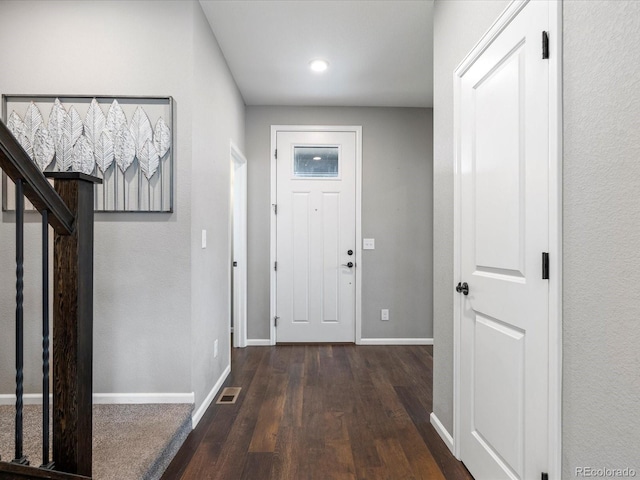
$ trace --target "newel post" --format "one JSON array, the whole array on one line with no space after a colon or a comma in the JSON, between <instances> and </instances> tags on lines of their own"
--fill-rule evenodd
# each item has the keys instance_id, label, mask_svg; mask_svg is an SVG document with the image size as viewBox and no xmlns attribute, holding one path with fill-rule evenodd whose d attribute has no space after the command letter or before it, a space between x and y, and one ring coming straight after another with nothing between
<instances>
[{"instance_id":1,"label":"newel post","mask_svg":"<svg viewBox=\"0 0 640 480\"><path fill-rule=\"evenodd\" d=\"M53 347L53 458L56 470L83 475L91 477L92 459L92 364L93 342L93 256L94 234L94 183L102 183L101 179L80 173L62 172L46 173L47 178L54 178L54 188L75 216L75 229L71 235L55 235L54 254Z\"/></svg>"}]
</instances>

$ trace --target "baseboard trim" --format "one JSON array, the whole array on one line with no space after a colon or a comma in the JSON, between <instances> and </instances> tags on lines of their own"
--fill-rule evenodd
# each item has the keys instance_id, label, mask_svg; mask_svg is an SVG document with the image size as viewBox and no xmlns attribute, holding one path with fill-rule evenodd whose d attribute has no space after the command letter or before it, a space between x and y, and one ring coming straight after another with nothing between
<instances>
[{"instance_id":1,"label":"baseboard trim","mask_svg":"<svg viewBox=\"0 0 640 480\"><path fill-rule=\"evenodd\" d=\"M221 388L224 382L230 373L231 371L231 367L232 366L228 365L223 372L203 402L200 406L192 415L192 428L195 429L199 422Z\"/></svg>"},{"instance_id":2,"label":"baseboard trim","mask_svg":"<svg viewBox=\"0 0 640 480\"><path fill-rule=\"evenodd\" d=\"M453 438L436 416L433 412L430 415L430 422L443 441L452 453L454 453L454 443Z\"/></svg>"},{"instance_id":3,"label":"baseboard trim","mask_svg":"<svg viewBox=\"0 0 640 480\"><path fill-rule=\"evenodd\" d=\"M433 345L433 338L362 338L358 344L361 345Z\"/></svg>"},{"instance_id":4,"label":"baseboard trim","mask_svg":"<svg viewBox=\"0 0 640 480\"><path fill-rule=\"evenodd\" d=\"M42 404L42 394L24 394L23 399L24 405ZM0 394L0 406L12 405L13 406L16 402L16 398L15 394ZM52 401L52 395L50 395L50 401Z\"/></svg>"},{"instance_id":5,"label":"baseboard trim","mask_svg":"<svg viewBox=\"0 0 640 480\"><path fill-rule=\"evenodd\" d=\"M269 339L247 339L247 341L246 345L249 346L271 346L271 340Z\"/></svg>"},{"instance_id":6,"label":"baseboard trim","mask_svg":"<svg viewBox=\"0 0 640 480\"><path fill-rule=\"evenodd\" d=\"M193 404L195 401L195 394L192 392L188 393L93 393L93 404L176 404Z\"/></svg>"},{"instance_id":7,"label":"baseboard trim","mask_svg":"<svg viewBox=\"0 0 640 480\"><path fill-rule=\"evenodd\" d=\"M93 404L189 404L193 404L196 396L192 393L93 393ZM42 404L42 394L25 394L22 402L26 405ZM15 394L2 394L0 397L0 405L15 405L16 399ZM52 394L49 399L52 400Z\"/></svg>"}]
</instances>

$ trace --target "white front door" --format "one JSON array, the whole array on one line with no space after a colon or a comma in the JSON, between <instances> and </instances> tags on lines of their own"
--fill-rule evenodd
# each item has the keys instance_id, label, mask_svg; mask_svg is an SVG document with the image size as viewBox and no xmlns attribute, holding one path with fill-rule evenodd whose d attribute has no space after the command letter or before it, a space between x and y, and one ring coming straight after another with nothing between
<instances>
[{"instance_id":1,"label":"white front door","mask_svg":"<svg viewBox=\"0 0 640 480\"><path fill-rule=\"evenodd\" d=\"M310 132L278 131L276 139L277 157L277 228L276 313L278 320L276 333L278 342L355 342L355 313L356 187L356 132Z\"/></svg>"},{"instance_id":2,"label":"white front door","mask_svg":"<svg viewBox=\"0 0 640 480\"><path fill-rule=\"evenodd\" d=\"M549 246L549 65L542 57L542 31L548 31L549 4L545 1L530 1L459 77L460 281L468 284L468 295L456 294L460 309L460 457L476 480L539 479L548 466L548 375L549 289L548 280L542 278L542 259Z\"/></svg>"}]
</instances>

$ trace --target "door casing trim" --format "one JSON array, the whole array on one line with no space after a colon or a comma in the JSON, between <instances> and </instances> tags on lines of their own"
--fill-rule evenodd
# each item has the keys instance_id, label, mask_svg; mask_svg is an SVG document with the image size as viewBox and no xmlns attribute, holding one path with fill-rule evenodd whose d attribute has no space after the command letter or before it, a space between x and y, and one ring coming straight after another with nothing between
<instances>
[{"instance_id":1,"label":"door casing trim","mask_svg":"<svg viewBox=\"0 0 640 480\"><path fill-rule=\"evenodd\" d=\"M548 435L548 473L550 478L561 478L562 468L562 270L562 81L562 0L549 0L549 191L549 250L550 264L549 297L549 336ZM454 92L454 283L461 280L461 220L460 216L461 198L461 149L460 128L461 118L460 105L461 78L474 62L511 22L530 0L513 0L459 65L453 73ZM460 460L460 417L461 313L461 300L454 296L454 366L453 453Z\"/></svg>"},{"instance_id":2,"label":"door casing trim","mask_svg":"<svg viewBox=\"0 0 640 480\"><path fill-rule=\"evenodd\" d=\"M277 335L274 319L276 315L276 295L277 291L276 274L273 267L277 257L276 215L272 206L277 203L277 177L275 152L277 143L277 132L353 132L356 136L356 160L355 171L356 183L355 187L356 231L356 270L355 275L356 279L355 308L355 344L361 344L362 334L361 316L362 312L362 277L361 272L362 258L362 224L361 220L362 206L362 126L326 125L322 126L300 125L271 125L271 148L270 152L271 164L271 176L270 235L270 333L269 341L271 345L276 345Z\"/></svg>"}]
</instances>

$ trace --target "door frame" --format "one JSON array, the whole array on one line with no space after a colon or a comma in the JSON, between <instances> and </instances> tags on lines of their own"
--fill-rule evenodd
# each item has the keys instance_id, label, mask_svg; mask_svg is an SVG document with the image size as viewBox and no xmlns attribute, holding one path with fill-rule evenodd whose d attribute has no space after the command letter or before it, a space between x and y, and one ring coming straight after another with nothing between
<instances>
[{"instance_id":1,"label":"door frame","mask_svg":"<svg viewBox=\"0 0 640 480\"><path fill-rule=\"evenodd\" d=\"M277 280L274 266L277 256L277 234L276 213L273 207L277 202L277 170L276 149L278 132L354 132L356 137L355 142L356 149L355 168L356 183L355 187L356 233L356 257L355 261L356 265L355 278L356 283L355 302L355 344L361 344L362 334L361 318L362 310L362 277L361 272L362 258L362 227L361 223L362 201L362 126L325 125L321 126L315 125L271 125L271 148L270 152L271 164L271 176L270 235L270 332L269 345L275 345L277 340L277 333L275 325L277 290Z\"/></svg>"},{"instance_id":2,"label":"door frame","mask_svg":"<svg viewBox=\"0 0 640 480\"><path fill-rule=\"evenodd\" d=\"M562 414L562 125L562 0L549 0L549 210L549 256L550 268L549 291L549 341L548 440L549 478L561 478ZM461 185L461 104L460 100L462 76L474 62L511 22L530 0L513 0L455 70L453 75L454 91L454 283L461 279ZM453 428L453 453L460 461L460 417L461 413L460 390L462 300L454 296L454 393Z\"/></svg>"},{"instance_id":3,"label":"door frame","mask_svg":"<svg viewBox=\"0 0 640 480\"><path fill-rule=\"evenodd\" d=\"M231 266L231 290L232 290L230 311L233 312L229 323L233 318L233 347L242 348L247 347L247 161L241 150L230 140L231 184L231 200L232 208L231 217L232 225L230 230L231 234L231 249L230 262L238 261L238 267ZM240 292L235 288L236 283L240 283ZM240 306L240 315L237 314L238 306ZM240 278L236 280L236 275Z\"/></svg>"}]
</instances>

